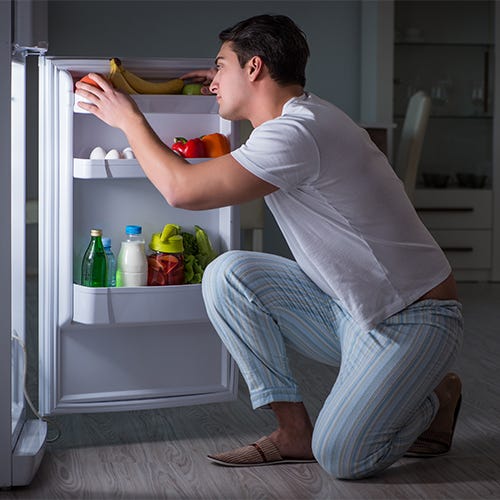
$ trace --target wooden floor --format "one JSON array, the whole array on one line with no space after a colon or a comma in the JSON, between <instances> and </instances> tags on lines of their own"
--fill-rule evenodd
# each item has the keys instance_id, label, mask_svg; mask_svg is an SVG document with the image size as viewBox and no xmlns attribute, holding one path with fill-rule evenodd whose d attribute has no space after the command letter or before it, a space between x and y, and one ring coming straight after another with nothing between
<instances>
[{"instance_id":1,"label":"wooden floor","mask_svg":"<svg viewBox=\"0 0 500 500\"><path fill-rule=\"evenodd\" d=\"M240 384L239 400L231 403L151 411L63 416L56 418L62 429L62 438L49 446L38 474L30 486L0 493L0 499L9 498L61 499L66 498L104 499L111 498L134 499L381 499L473 499L500 498L500 284L461 284L460 289L464 305L466 332L463 351L456 369L464 380L464 400L452 451L445 457L424 460L402 459L378 477L360 481L341 481L331 478L316 464L308 464L236 469L216 466L204 459L207 453L246 444L274 429L274 421L269 411L251 411L245 384ZM293 360L311 415L316 416L335 376L334 370L294 355ZM34 328L34 319L27 326Z\"/></svg>"}]
</instances>

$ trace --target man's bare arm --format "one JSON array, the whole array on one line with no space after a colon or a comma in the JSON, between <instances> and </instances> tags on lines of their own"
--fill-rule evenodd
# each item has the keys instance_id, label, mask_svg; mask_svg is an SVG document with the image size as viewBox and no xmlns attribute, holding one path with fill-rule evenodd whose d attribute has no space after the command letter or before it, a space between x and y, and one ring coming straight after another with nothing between
<instances>
[{"instance_id":1,"label":"man's bare arm","mask_svg":"<svg viewBox=\"0 0 500 500\"><path fill-rule=\"evenodd\" d=\"M78 93L88 99L90 103L78 103L82 108L88 110L109 125L120 129L124 132L133 151L146 175L161 193L170 205L181 208L199 210L243 203L269 194L277 189L275 185L270 184L254 175L241 166L230 154L201 163L191 164L171 151L159 138L131 98L127 95L114 89L110 82L99 75L91 74L91 78L100 85L100 89L84 83L77 83Z\"/></svg>"}]
</instances>

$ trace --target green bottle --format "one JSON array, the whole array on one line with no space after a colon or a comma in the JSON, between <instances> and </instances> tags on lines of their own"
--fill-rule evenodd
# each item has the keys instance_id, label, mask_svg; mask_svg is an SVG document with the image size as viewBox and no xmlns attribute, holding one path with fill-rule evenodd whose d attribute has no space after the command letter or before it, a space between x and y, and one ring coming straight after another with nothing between
<instances>
[{"instance_id":1,"label":"green bottle","mask_svg":"<svg viewBox=\"0 0 500 500\"><path fill-rule=\"evenodd\" d=\"M90 233L91 235L91 240L85 253L83 258L81 270L81 283L83 286L94 287L107 287L107 265L106 256L101 238L102 236L102 229L92 229Z\"/></svg>"}]
</instances>

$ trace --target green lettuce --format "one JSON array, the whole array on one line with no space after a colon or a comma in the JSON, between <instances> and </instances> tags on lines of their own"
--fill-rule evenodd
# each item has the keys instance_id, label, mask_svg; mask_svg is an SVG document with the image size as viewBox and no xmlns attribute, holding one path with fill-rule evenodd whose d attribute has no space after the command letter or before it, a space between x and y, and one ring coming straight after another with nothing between
<instances>
[{"instance_id":1,"label":"green lettuce","mask_svg":"<svg viewBox=\"0 0 500 500\"><path fill-rule=\"evenodd\" d=\"M201 283L204 270L209 263L217 257L217 253L213 249L206 233L201 227L195 225L195 234L184 231L180 233L183 238L184 254L184 261L185 283L190 284Z\"/></svg>"}]
</instances>

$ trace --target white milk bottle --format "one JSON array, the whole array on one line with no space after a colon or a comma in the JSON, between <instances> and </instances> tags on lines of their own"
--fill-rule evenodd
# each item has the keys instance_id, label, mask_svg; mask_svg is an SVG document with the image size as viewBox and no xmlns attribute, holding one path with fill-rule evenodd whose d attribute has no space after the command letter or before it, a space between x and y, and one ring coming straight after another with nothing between
<instances>
[{"instance_id":1,"label":"white milk bottle","mask_svg":"<svg viewBox=\"0 0 500 500\"><path fill-rule=\"evenodd\" d=\"M147 260L145 253L145 242L142 235L142 227L134 225L126 225L126 240L122 242L119 254L117 259L116 286L120 287L143 286L147 285L147 275L148 271Z\"/></svg>"}]
</instances>

